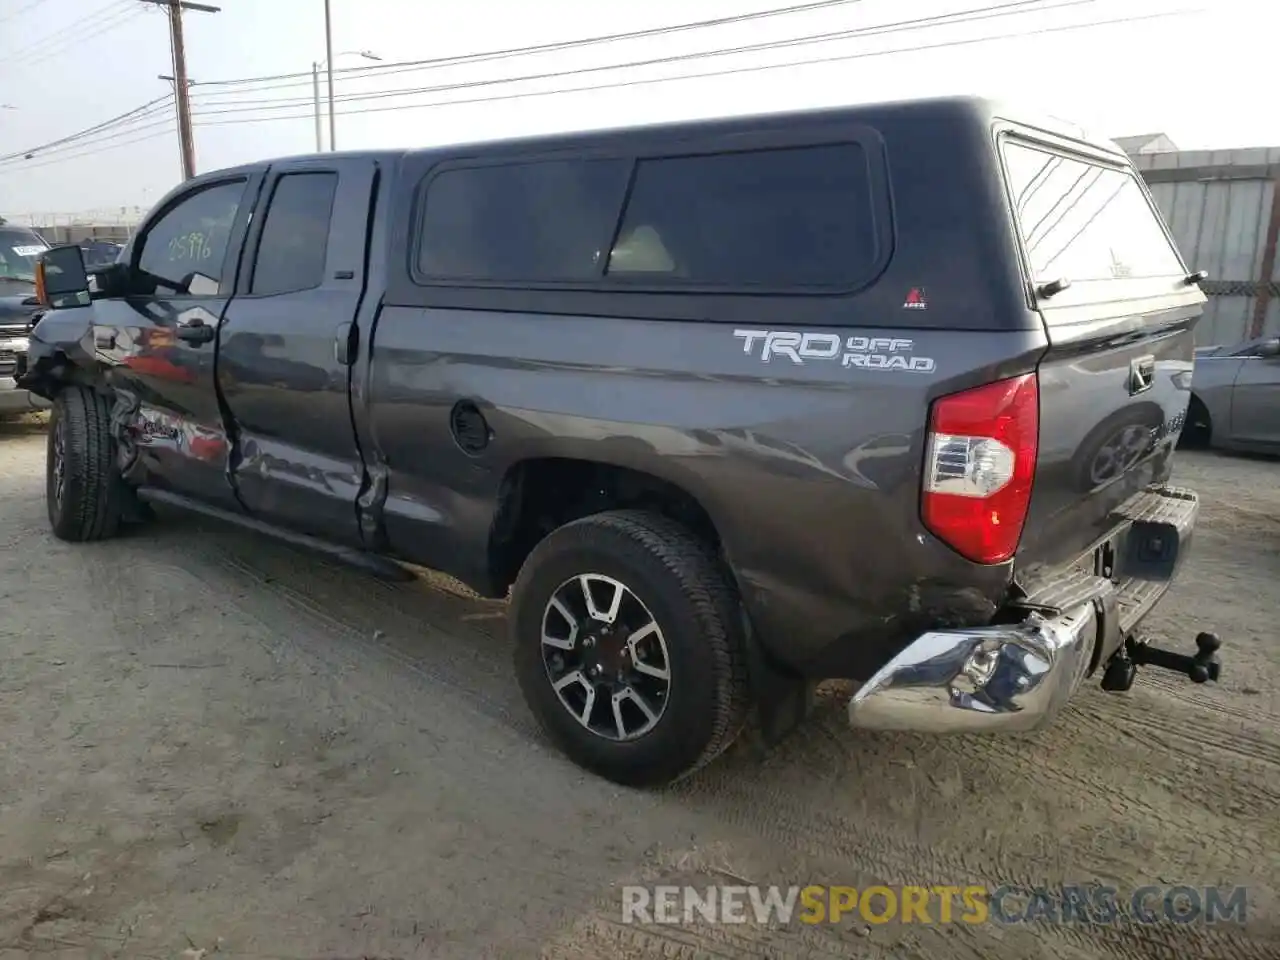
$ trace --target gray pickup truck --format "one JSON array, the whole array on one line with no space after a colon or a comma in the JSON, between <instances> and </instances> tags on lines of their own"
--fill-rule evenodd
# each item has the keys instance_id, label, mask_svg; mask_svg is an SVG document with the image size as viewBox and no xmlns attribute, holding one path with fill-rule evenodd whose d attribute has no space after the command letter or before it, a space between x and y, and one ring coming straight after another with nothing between
<instances>
[{"instance_id":1,"label":"gray pickup truck","mask_svg":"<svg viewBox=\"0 0 1280 960\"><path fill-rule=\"evenodd\" d=\"M39 235L27 228L0 223L0 416L28 412L49 405L43 399L18 387L14 379L21 358L26 352L31 319L40 307L34 295L36 266L39 256L49 247Z\"/></svg>"},{"instance_id":2,"label":"gray pickup truck","mask_svg":"<svg viewBox=\"0 0 1280 960\"><path fill-rule=\"evenodd\" d=\"M1086 679L1125 691L1143 663L1173 669L1198 682L1217 679L1216 635L1200 634L1193 653L1157 649L1139 630L1185 560L1199 505L1193 492L1168 485L1189 396L1194 328L1206 298L1123 152L1079 130L973 99L942 99L413 150L301 156L206 173L165 196L91 294L76 247L45 254L41 289L50 309L35 329L22 383L53 402L46 495L52 531L68 541L100 540L160 503L200 512L400 576L403 562L443 570L488 597L509 597L515 668L528 704L551 738L577 763L624 784L663 784L711 761L754 716L770 738L797 726L818 678L854 678L850 723L863 728L982 732L1027 731L1047 724Z\"/></svg>"}]
</instances>

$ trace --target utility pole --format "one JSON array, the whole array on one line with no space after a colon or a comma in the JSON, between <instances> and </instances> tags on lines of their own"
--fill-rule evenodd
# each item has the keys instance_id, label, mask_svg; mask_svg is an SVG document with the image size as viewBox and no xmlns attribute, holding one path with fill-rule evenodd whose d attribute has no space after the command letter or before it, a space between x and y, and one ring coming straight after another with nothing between
<instances>
[{"instance_id":1,"label":"utility pole","mask_svg":"<svg viewBox=\"0 0 1280 960\"><path fill-rule=\"evenodd\" d=\"M336 150L336 123L334 109L333 47L330 8L330 0L324 0L326 45L329 128L329 148L331 152Z\"/></svg>"},{"instance_id":2,"label":"utility pole","mask_svg":"<svg viewBox=\"0 0 1280 960\"><path fill-rule=\"evenodd\" d=\"M195 177L195 154L190 111L189 92L183 31L182 16L184 10L212 13L220 12L220 8L187 0L141 0L166 9L169 20L174 83L173 83L178 124L182 167L184 179Z\"/></svg>"},{"instance_id":3,"label":"utility pole","mask_svg":"<svg viewBox=\"0 0 1280 960\"><path fill-rule=\"evenodd\" d=\"M315 135L315 147L317 154L323 151L322 135L321 104L319 81L319 64L312 61L312 77Z\"/></svg>"},{"instance_id":4,"label":"utility pole","mask_svg":"<svg viewBox=\"0 0 1280 960\"><path fill-rule=\"evenodd\" d=\"M322 120L319 72L323 67L328 69L329 85L329 103L330 151L334 150L334 141L335 123L333 110L332 65L333 61L347 54L356 55L368 60L379 61L383 59L367 50L347 50L330 56L322 62L312 62L313 107L314 116L316 153L323 152ZM330 52L333 46L329 42L328 47Z\"/></svg>"}]
</instances>

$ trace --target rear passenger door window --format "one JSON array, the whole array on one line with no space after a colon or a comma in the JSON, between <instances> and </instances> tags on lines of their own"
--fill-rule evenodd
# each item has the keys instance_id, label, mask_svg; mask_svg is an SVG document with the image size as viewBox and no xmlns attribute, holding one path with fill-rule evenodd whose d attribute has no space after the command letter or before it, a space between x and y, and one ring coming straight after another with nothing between
<instances>
[{"instance_id":1,"label":"rear passenger door window","mask_svg":"<svg viewBox=\"0 0 1280 960\"><path fill-rule=\"evenodd\" d=\"M811 146L640 160L607 272L610 277L727 288L846 288L867 277L878 255L868 165L862 148L853 142Z\"/></svg>"},{"instance_id":2,"label":"rear passenger door window","mask_svg":"<svg viewBox=\"0 0 1280 960\"><path fill-rule=\"evenodd\" d=\"M251 295L265 296L304 291L319 287L324 279L331 219L338 182L337 172L302 172L283 175L277 180L267 208L253 268L249 291Z\"/></svg>"},{"instance_id":3,"label":"rear passenger door window","mask_svg":"<svg viewBox=\"0 0 1280 960\"><path fill-rule=\"evenodd\" d=\"M418 256L418 272L428 278L485 282L563 282L596 279L602 271L601 254L610 244L631 163L623 159L543 161L445 169L430 180L425 196Z\"/></svg>"}]
</instances>

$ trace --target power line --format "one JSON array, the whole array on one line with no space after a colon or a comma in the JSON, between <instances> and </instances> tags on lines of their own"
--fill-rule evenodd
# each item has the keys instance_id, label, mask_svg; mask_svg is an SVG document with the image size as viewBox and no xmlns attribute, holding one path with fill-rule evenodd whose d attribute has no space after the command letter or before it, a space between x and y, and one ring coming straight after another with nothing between
<instances>
[{"instance_id":1,"label":"power line","mask_svg":"<svg viewBox=\"0 0 1280 960\"><path fill-rule=\"evenodd\" d=\"M654 36L715 26L853 4L863 0L816 0L812 2L758 12L626 33L621 33L536 46L461 55L429 61L408 62L384 66L418 69L429 63L475 62L517 55L523 52L557 50L636 37ZM47 151L51 147L87 137L117 123L138 112L168 99L167 97L151 101L113 119L78 132L67 137L1 157L0 163L34 153ZM201 86L243 84L292 76L310 76L310 74L282 75L210 82ZM109 5L88 16L90 20L112 10ZM128 0L116 0L117 4Z\"/></svg>"},{"instance_id":2,"label":"power line","mask_svg":"<svg viewBox=\"0 0 1280 960\"><path fill-rule=\"evenodd\" d=\"M31 2L15 10L6 16L0 17L0 23L6 22L24 14L47 1L45 0L31 0Z\"/></svg>"},{"instance_id":3,"label":"power line","mask_svg":"<svg viewBox=\"0 0 1280 960\"><path fill-rule=\"evenodd\" d=\"M23 158L28 154L41 153L53 148L73 143L92 135L130 124L144 117L158 112L167 105L172 97L171 93L147 102L108 120L68 136L6 155L0 157L0 163Z\"/></svg>"},{"instance_id":4,"label":"power line","mask_svg":"<svg viewBox=\"0 0 1280 960\"><path fill-rule=\"evenodd\" d=\"M93 27L92 39L97 40L137 20L145 14L146 10L131 8L119 11L114 18L101 22ZM75 34L69 34L62 43L50 49L39 51L39 56L26 60L23 65L36 63L53 56L58 56L71 52L78 53L84 49L85 39Z\"/></svg>"},{"instance_id":5,"label":"power line","mask_svg":"<svg viewBox=\"0 0 1280 960\"><path fill-rule=\"evenodd\" d=\"M345 68L334 70L334 74L355 75L381 75L476 62L483 62L539 53L561 51L574 48L671 34L856 4L864 0L815 0L807 3L686 23L579 39L411 61L401 61L371 66ZM272 81L298 79L299 83L280 86L300 86L310 84L310 72L297 72L246 78L238 78L199 82L199 86L233 86Z\"/></svg>"},{"instance_id":6,"label":"power line","mask_svg":"<svg viewBox=\"0 0 1280 960\"><path fill-rule=\"evenodd\" d=\"M50 148L101 131L106 128L125 121L131 116L168 100L168 97L153 100L115 118L65 138L12 154L0 158L0 163L28 154L46 151ZM552 77L591 71L579 70L577 71L562 71L531 78L527 77L518 77L497 81L482 81L460 84L446 85L436 88L424 88L404 92L433 92L437 90L464 89L476 83L484 84L498 82L504 83L544 77ZM632 66L675 61L683 59L695 59L720 53L719 51L710 51L705 53L684 55L684 57L652 59L648 61L639 61L635 64L619 64L606 69L620 69ZM784 8L778 11L768 11L751 15L744 15L758 18L768 13L789 12L832 6L834 2L847 3L851 0L825 0L821 3L810 3L796 7ZM1003 5L1007 7L1024 7L1048 2L1048 0L1020 0ZM863 29L873 30L900 29L905 25L914 25L920 21L906 21L900 24L892 24ZM773 41L774 44L789 44L808 38L797 38L789 41ZM691 25L679 25L675 27L663 28L669 30L688 29ZM719 23L736 18L721 18L716 21L703 21L703 23ZM923 20L936 19L946 19L956 15L941 15ZM387 96L385 92L363 96L376 97ZM749 45L746 50L756 49L763 45ZM1091 2L1091 0L1070 0L1070 2ZM391 95L401 95L401 91L391 91ZM966 12L970 15L981 10ZM223 111L206 111L210 114ZM623 36L620 34L610 35L616 37ZM348 97L338 98L345 101ZM468 55L454 59L463 59ZM852 2L860 2L860 0L852 0ZM587 41L571 41L581 43ZM473 56L485 56L482 54Z\"/></svg>"},{"instance_id":7,"label":"power line","mask_svg":"<svg viewBox=\"0 0 1280 960\"><path fill-rule=\"evenodd\" d=\"M112 0L107 4L92 11L72 24L24 43L2 59L6 66L24 66L84 43L86 35L94 36L117 27L138 12L127 0Z\"/></svg>"},{"instance_id":8,"label":"power line","mask_svg":"<svg viewBox=\"0 0 1280 960\"><path fill-rule=\"evenodd\" d=\"M172 118L165 118L163 124L165 128L135 138L122 141L105 147L98 145L79 153L71 153L64 155L57 155L41 162L24 165L21 169L25 171L68 161L82 159L95 156L104 151L112 150L176 134L176 127ZM128 131L133 134L138 131Z\"/></svg>"},{"instance_id":9,"label":"power line","mask_svg":"<svg viewBox=\"0 0 1280 960\"><path fill-rule=\"evenodd\" d=\"M95 133L101 132L127 123L132 119L139 119L138 114L158 112L159 105L167 105L172 98L170 93L142 104L112 118L65 137L9 154L0 157L0 162L23 158L28 154L38 153L85 138Z\"/></svg>"},{"instance_id":10,"label":"power line","mask_svg":"<svg viewBox=\"0 0 1280 960\"><path fill-rule=\"evenodd\" d=\"M927 28L956 25L1093 4L1097 0L1011 0L1005 3L947 14L941 14L864 27L743 45L735 47L646 59L617 64L608 64L506 78L493 78L422 87L346 95L334 98L342 102L362 102L428 93L435 93L530 81L552 79L684 62L896 33ZM311 98L268 99L236 101L220 109L199 111L201 116L268 110L288 109L312 102Z\"/></svg>"},{"instance_id":11,"label":"power line","mask_svg":"<svg viewBox=\"0 0 1280 960\"><path fill-rule=\"evenodd\" d=\"M1195 8L1026 30L891 49L742 67L663 77L635 79L558 89L520 92L473 98L366 108L360 112L375 113L538 97L732 75L839 62L911 52L919 52L1034 36L1097 28L1183 15L1200 11ZM141 105L114 118L48 144L0 158L0 163L19 161L19 169L28 169L45 164L28 164L20 162L24 155L63 145L48 162L75 159L85 154L68 152L137 133L155 125L154 116L170 98L166 96ZM292 115L197 121L197 126L276 121L311 118L311 113ZM167 129L116 145L123 146L167 135ZM707 54L695 54L676 59L696 59ZM503 82L517 82L523 78L511 78ZM610 69L626 68L625 63ZM565 71L570 74L590 71ZM981 11L967 11L972 15Z\"/></svg>"},{"instance_id":12,"label":"power line","mask_svg":"<svg viewBox=\"0 0 1280 960\"><path fill-rule=\"evenodd\" d=\"M354 112L363 114L454 106L624 88L679 81L720 77L841 62L885 56L934 50L1133 23L1184 15L1202 10L1188 9L1043 28L897 48L770 64L747 66L664 77L615 81L578 87L536 91L527 91L473 98L364 108ZM216 120L199 120L206 114L197 112L195 126L202 126L285 121L311 118L311 113Z\"/></svg>"},{"instance_id":13,"label":"power line","mask_svg":"<svg viewBox=\"0 0 1280 960\"><path fill-rule=\"evenodd\" d=\"M1203 9L1190 9L1125 17L1020 31L927 44L916 44L891 50L880 50L772 64L762 64L666 77L652 77L607 83L595 83L590 86L562 88L558 90L536 90L457 100L434 101L429 104L399 104L391 106L372 106L350 113L375 114L399 110L417 110L473 104L485 104L505 100L523 100L529 97L559 96L565 93L585 93L629 87L647 86L651 83L667 83L714 77L730 77L745 73L761 73L765 70L787 69L896 55L1008 40L1103 27L1201 13ZM308 113L283 116L257 116L228 120L199 120L201 114L197 114L196 127L219 127L226 124L251 123L272 123L288 120L312 119L312 115Z\"/></svg>"},{"instance_id":14,"label":"power line","mask_svg":"<svg viewBox=\"0 0 1280 960\"><path fill-rule=\"evenodd\" d=\"M186 90L185 84L175 84L174 93L154 99L120 115L65 137L15 153L0 157L0 165L10 166L38 155L43 159L57 157L74 158L75 153L68 154L68 150L93 144L100 144L119 139L122 135L156 127L153 119L170 104L179 103ZM174 3L169 0L153 0L168 9L175 62L181 62L180 12L186 8L212 12L217 10L204 4L189 3L184 0ZM180 108L178 112L184 176L193 176L194 156L188 112ZM142 14L148 8L140 6L127 8L123 19L117 17L116 25ZM140 121L152 120L147 124ZM105 8L100 13L109 11Z\"/></svg>"},{"instance_id":15,"label":"power line","mask_svg":"<svg viewBox=\"0 0 1280 960\"><path fill-rule=\"evenodd\" d=\"M90 140L74 142L52 150L30 153L19 159L0 160L0 170L15 169L27 169L29 159L37 161L66 155L78 151L86 149L92 150L101 145L111 143L119 139L169 124L173 118L168 115L168 108L154 111L148 115L140 115L137 119L146 121L131 124Z\"/></svg>"}]
</instances>

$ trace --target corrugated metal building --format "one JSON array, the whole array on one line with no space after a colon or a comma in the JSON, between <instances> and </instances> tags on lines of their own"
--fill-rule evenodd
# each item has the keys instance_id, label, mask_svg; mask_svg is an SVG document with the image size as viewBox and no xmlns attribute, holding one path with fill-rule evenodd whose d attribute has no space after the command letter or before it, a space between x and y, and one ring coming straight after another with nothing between
<instances>
[{"instance_id":1,"label":"corrugated metal building","mask_svg":"<svg viewBox=\"0 0 1280 960\"><path fill-rule=\"evenodd\" d=\"M1174 152L1178 149L1176 145L1167 135L1159 133L1117 138L1115 142L1128 154L1133 155L1168 152Z\"/></svg>"},{"instance_id":2,"label":"corrugated metal building","mask_svg":"<svg viewBox=\"0 0 1280 960\"><path fill-rule=\"evenodd\" d=\"M1209 279L1203 286L1210 300L1196 339L1202 344L1231 343L1267 333L1280 333L1280 265L1277 261L1277 236L1280 231L1280 148L1255 148L1213 151L1150 152L1145 146L1167 140L1163 133L1117 140L1129 151L1163 213L1190 268L1209 272Z\"/></svg>"}]
</instances>

